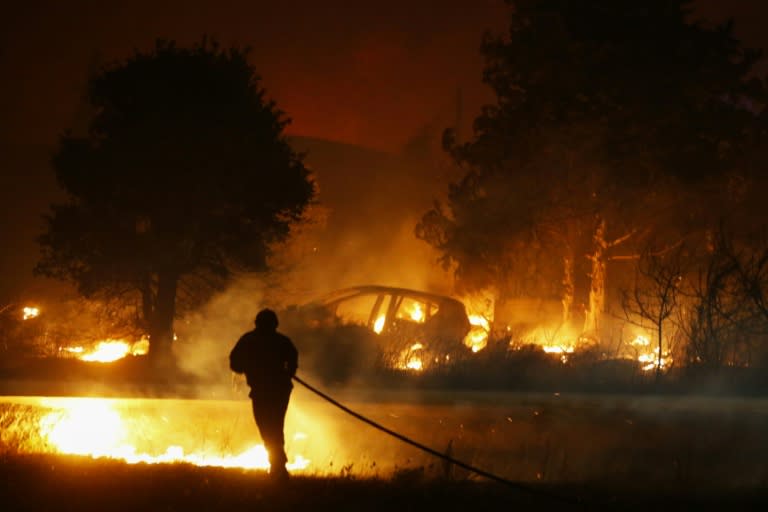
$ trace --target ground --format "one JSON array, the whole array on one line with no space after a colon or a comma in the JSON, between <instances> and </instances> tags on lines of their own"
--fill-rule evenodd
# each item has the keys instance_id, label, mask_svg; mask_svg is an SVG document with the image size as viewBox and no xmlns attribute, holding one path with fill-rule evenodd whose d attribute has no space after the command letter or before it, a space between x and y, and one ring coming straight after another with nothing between
<instances>
[{"instance_id":1,"label":"ground","mask_svg":"<svg viewBox=\"0 0 768 512\"><path fill-rule=\"evenodd\" d=\"M57 456L25 456L5 458L0 466L0 499L4 510L148 511L235 510L420 510L611 510L764 510L768 502L768 490L741 492L702 492L694 494L685 491L654 493L644 489L611 489L606 487L557 485L532 487L533 492L524 492L498 484L476 481L423 480L413 475L384 479L331 478L296 476L285 488L273 488L263 472L206 468L183 465L127 465L119 462Z\"/></svg>"},{"instance_id":2,"label":"ground","mask_svg":"<svg viewBox=\"0 0 768 512\"><path fill-rule=\"evenodd\" d=\"M3 510L297 510L460 510L467 511L511 509L526 510L768 510L768 402L765 398L554 393L469 392L403 389L323 389L353 410L438 451L511 481L512 485L491 482L421 452L363 424L297 385L293 395L286 425L288 459L301 455L312 462L305 471L296 470L288 488L272 488L263 470L225 469L184 464L127 464L118 460L61 455L45 440L40 420L51 412L76 406L89 399L42 396L0 396L0 501ZM186 455L207 451L237 455L259 441L247 399L212 396L189 398L135 398L135 388L129 395L93 401L121 419L126 439L140 453L163 454L170 445L181 447ZM89 446L98 442L103 430L84 436ZM7 389L20 389L6 381Z\"/></svg>"}]
</instances>

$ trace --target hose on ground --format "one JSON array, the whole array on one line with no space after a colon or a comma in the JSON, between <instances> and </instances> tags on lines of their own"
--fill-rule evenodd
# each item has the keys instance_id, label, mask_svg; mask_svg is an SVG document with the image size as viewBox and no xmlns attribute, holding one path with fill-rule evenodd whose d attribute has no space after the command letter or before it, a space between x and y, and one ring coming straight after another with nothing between
<instances>
[{"instance_id":1,"label":"hose on ground","mask_svg":"<svg viewBox=\"0 0 768 512\"><path fill-rule=\"evenodd\" d=\"M583 505L582 501L577 498L561 495L527 485L523 483L510 480L471 465L440 452L420 443L386 427L366 417L347 407L330 396L309 384L297 376L292 378L308 390L322 398L343 411L361 421L407 444L456 466L501 484L532 494L545 497L572 505Z\"/></svg>"}]
</instances>

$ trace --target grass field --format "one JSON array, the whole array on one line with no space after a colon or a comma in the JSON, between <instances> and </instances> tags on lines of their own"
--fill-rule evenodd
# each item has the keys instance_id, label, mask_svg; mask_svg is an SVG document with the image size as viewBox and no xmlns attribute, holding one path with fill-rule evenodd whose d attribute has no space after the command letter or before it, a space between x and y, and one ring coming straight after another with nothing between
<instances>
[{"instance_id":1,"label":"grass field","mask_svg":"<svg viewBox=\"0 0 768 512\"><path fill-rule=\"evenodd\" d=\"M425 454L358 422L302 389L295 390L286 425L288 457L309 460L304 470L296 470L289 489L271 489L262 470L231 469L180 464L128 464L112 459L65 456L40 427L41 417L72 408L83 399L8 397L0 400L0 448L3 501L16 509L51 510L64 503L71 510L102 510L148 508L157 510L294 509L308 507L332 510L376 510L439 508L455 510L519 506L525 509L565 509L575 506L567 500L577 499L589 509L643 510L676 504L683 508L703 506L756 510L768 505L768 400L755 399L487 393L334 392L345 404L392 429L468 463L525 486L567 497L565 503L488 481ZM187 454L236 455L259 441L246 400L99 399L121 417L125 438L138 452L160 455L172 444ZM96 428L86 441L97 446L102 432Z\"/></svg>"}]
</instances>

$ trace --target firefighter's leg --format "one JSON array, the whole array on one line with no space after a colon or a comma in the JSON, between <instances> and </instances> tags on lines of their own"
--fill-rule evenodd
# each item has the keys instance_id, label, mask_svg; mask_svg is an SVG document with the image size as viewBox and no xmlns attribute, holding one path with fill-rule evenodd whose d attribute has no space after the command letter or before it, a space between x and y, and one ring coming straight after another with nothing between
<instances>
[{"instance_id":1,"label":"firefighter's leg","mask_svg":"<svg viewBox=\"0 0 768 512\"><path fill-rule=\"evenodd\" d=\"M271 397L269 399L254 401L254 415L269 456L271 470L270 473L274 475L282 475L286 473L285 466L287 459L284 448L284 419L287 408L287 401L281 397Z\"/></svg>"}]
</instances>

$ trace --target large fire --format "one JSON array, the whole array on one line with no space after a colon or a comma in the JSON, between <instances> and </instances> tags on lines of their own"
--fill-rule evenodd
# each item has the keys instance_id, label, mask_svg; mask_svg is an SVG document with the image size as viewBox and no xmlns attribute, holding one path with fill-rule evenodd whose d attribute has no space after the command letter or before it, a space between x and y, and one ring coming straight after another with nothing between
<instances>
[{"instance_id":1,"label":"large fire","mask_svg":"<svg viewBox=\"0 0 768 512\"><path fill-rule=\"evenodd\" d=\"M210 466L252 469L269 469L268 453L262 444L255 445L237 454L226 454L212 448L186 453L182 446L173 444L157 447L152 453L139 450L136 446L138 442L144 441L153 433L133 425L129 428L126 418L116 406L118 400L90 398L69 398L57 400L49 404L54 410L43 416L38 423L41 435L58 453L65 454L117 459L130 463L186 463L198 466ZM305 470L311 462L300 455L296 455L287 465L288 470ZM305 434L296 432L294 439L298 440L306 438ZM171 432L174 427L169 424L166 428Z\"/></svg>"}]
</instances>

